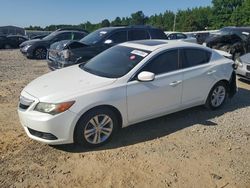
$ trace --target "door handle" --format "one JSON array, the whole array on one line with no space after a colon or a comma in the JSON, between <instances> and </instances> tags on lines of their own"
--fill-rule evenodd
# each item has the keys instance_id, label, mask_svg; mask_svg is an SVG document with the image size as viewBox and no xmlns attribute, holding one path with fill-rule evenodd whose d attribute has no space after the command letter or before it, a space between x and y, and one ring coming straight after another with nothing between
<instances>
[{"instance_id":1,"label":"door handle","mask_svg":"<svg viewBox=\"0 0 250 188\"><path fill-rule=\"evenodd\" d=\"M183 82L180 80L179 81L175 81L170 83L169 85L174 87Z\"/></svg>"},{"instance_id":2,"label":"door handle","mask_svg":"<svg viewBox=\"0 0 250 188\"><path fill-rule=\"evenodd\" d=\"M207 71L207 75L210 75L215 73L216 71L217 70L212 70L208 72Z\"/></svg>"}]
</instances>

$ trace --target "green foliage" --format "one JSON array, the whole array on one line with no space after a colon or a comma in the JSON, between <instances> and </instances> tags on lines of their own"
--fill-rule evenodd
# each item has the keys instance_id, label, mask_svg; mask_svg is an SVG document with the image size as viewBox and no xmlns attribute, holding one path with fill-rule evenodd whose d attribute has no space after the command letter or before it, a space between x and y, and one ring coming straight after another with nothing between
<instances>
[{"instance_id":1,"label":"green foliage","mask_svg":"<svg viewBox=\"0 0 250 188\"><path fill-rule=\"evenodd\" d=\"M176 14L173 11L167 10L163 13L152 15L148 17L144 15L143 11L138 11L130 15L130 17L116 17L114 20L110 21L107 19L102 20L100 23L93 24L88 21L84 23L77 25L51 25L44 28L37 26L31 26L24 29L31 30L42 30L53 31L57 29L65 27L76 28L80 28L85 29L91 32L101 27L117 26L134 25L151 25L162 29L166 31L170 31L173 30L174 22L176 15L176 24L175 31L194 31L210 29L218 29L225 26L250 26L250 0L212 0L212 5L207 7L198 7L190 9L182 10L178 10Z\"/></svg>"}]
</instances>

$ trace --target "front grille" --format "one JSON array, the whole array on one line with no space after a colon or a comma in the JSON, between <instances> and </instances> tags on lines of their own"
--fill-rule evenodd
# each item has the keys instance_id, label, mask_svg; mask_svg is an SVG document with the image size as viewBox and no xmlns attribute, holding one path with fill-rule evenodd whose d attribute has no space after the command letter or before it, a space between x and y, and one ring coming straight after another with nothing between
<instances>
[{"instance_id":1,"label":"front grille","mask_svg":"<svg viewBox=\"0 0 250 188\"><path fill-rule=\"evenodd\" d=\"M41 138L48 140L57 140L58 138L54 135L50 133L47 133L34 130L30 128L28 128L28 132L29 131L31 135Z\"/></svg>"},{"instance_id":2,"label":"front grille","mask_svg":"<svg viewBox=\"0 0 250 188\"><path fill-rule=\"evenodd\" d=\"M19 102L19 108L24 109L25 110L29 108L30 106L34 101L35 100L31 100L26 98L22 96L21 95Z\"/></svg>"},{"instance_id":3,"label":"front grille","mask_svg":"<svg viewBox=\"0 0 250 188\"><path fill-rule=\"evenodd\" d=\"M247 65L246 67L249 72L250 70L250 65Z\"/></svg>"}]
</instances>

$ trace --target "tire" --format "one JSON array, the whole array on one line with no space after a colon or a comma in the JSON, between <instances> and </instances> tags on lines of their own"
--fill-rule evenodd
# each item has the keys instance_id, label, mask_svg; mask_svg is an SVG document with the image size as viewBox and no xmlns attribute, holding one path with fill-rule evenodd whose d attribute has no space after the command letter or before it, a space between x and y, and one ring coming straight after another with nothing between
<instances>
[{"instance_id":1,"label":"tire","mask_svg":"<svg viewBox=\"0 0 250 188\"><path fill-rule=\"evenodd\" d=\"M227 85L223 82L218 82L218 83L214 85L210 92L206 101L206 102L205 106L210 109L213 110L220 108L224 103L226 99L228 96L228 89Z\"/></svg>"},{"instance_id":2,"label":"tire","mask_svg":"<svg viewBox=\"0 0 250 188\"><path fill-rule=\"evenodd\" d=\"M46 59L47 51L46 49L41 47L42 48L37 48L35 49L33 54L34 58L39 59Z\"/></svg>"},{"instance_id":3,"label":"tire","mask_svg":"<svg viewBox=\"0 0 250 188\"><path fill-rule=\"evenodd\" d=\"M111 109L107 108L98 108L100 109L95 109L88 112L81 117L77 123L74 134L74 141L79 144L83 146L91 148L100 146L108 142L111 138L117 131L119 126L119 122L117 117L116 115ZM101 122L104 121L104 123Z\"/></svg>"},{"instance_id":4,"label":"tire","mask_svg":"<svg viewBox=\"0 0 250 188\"><path fill-rule=\"evenodd\" d=\"M5 44L4 47L4 49L11 49L12 48L11 45L7 44Z\"/></svg>"}]
</instances>

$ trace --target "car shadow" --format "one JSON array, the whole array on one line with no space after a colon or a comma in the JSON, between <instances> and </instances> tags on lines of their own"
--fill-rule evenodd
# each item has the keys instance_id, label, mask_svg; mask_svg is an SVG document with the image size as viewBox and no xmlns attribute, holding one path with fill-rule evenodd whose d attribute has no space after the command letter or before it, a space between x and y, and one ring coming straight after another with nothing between
<instances>
[{"instance_id":1,"label":"car shadow","mask_svg":"<svg viewBox=\"0 0 250 188\"><path fill-rule=\"evenodd\" d=\"M139 143L148 141L159 138L172 134L178 131L194 125L199 124L205 127L208 126L218 126L212 119L216 117L220 116L228 112L231 112L241 108L244 108L250 106L250 90L239 88L238 92L232 99L228 99L222 108L215 110L209 110L202 106L195 107L190 109L168 115L140 123L136 124L120 130L116 135L114 135L110 142L100 147L92 149L88 149L78 145L72 144L53 146L51 146L57 149L68 152L77 153L92 151L97 151L117 148L131 145Z\"/></svg>"}]
</instances>

